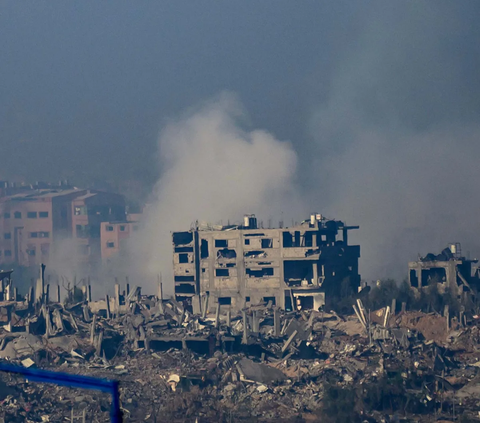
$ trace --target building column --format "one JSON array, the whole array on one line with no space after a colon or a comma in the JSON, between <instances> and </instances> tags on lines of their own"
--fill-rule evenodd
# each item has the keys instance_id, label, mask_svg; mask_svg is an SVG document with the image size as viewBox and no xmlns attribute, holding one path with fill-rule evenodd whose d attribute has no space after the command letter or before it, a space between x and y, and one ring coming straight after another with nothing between
<instances>
[{"instance_id":1,"label":"building column","mask_svg":"<svg viewBox=\"0 0 480 423\"><path fill-rule=\"evenodd\" d=\"M318 286L318 263L316 262L312 262L313 276L313 282L315 286Z\"/></svg>"}]
</instances>

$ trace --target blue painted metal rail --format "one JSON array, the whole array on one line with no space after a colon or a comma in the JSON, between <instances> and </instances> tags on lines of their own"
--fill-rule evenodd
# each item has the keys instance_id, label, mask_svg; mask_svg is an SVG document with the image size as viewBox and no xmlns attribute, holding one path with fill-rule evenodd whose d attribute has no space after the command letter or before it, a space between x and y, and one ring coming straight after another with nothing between
<instances>
[{"instance_id":1,"label":"blue painted metal rail","mask_svg":"<svg viewBox=\"0 0 480 423\"><path fill-rule=\"evenodd\" d=\"M58 372L49 371L38 369L33 369L2 363L0 363L0 371L11 373L21 374L31 381L46 383L51 383L64 386L96 390L112 394L112 400L110 416L112 423L122 423L122 418L120 409L118 385L118 381L105 379L100 379L91 377Z\"/></svg>"}]
</instances>

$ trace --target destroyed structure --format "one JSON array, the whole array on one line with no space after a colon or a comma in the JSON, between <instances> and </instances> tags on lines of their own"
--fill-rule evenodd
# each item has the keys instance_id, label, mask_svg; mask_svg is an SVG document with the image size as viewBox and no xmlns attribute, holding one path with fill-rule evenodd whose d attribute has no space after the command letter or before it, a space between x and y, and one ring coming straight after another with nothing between
<instances>
[{"instance_id":1,"label":"destroyed structure","mask_svg":"<svg viewBox=\"0 0 480 423\"><path fill-rule=\"evenodd\" d=\"M446 287L459 296L466 295L473 292L472 287L477 293L480 287L480 281L478 273L478 269L473 269L472 264L479 262L475 258L473 261L462 256L460 243L452 243L439 254L437 255L430 253L424 257L420 257L418 261L413 262L409 262L409 282L411 287L419 289L425 288L432 283L437 283L444 291Z\"/></svg>"},{"instance_id":2,"label":"destroyed structure","mask_svg":"<svg viewBox=\"0 0 480 423\"><path fill-rule=\"evenodd\" d=\"M188 231L173 233L173 247L175 294L177 301L191 301L195 311L205 307L214 310L217 304L230 305L235 311L251 304L270 303L286 310L303 309L318 309L327 302L340 297L343 291L357 292L360 282L358 262L361 247L348 245L348 231L359 227L346 225L340 221L326 219L318 214L312 214L309 220L293 227L271 229L259 228L254 215L245 216L243 225L211 226L200 225Z\"/></svg>"},{"instance_id":3,"label":"destroyed structure","mask_svg":"<svg viewBox=\"0 0 480 423\"><path fill-rule=\"evenodd\" d=\"M175 300L163 298L161 284L156 295L142 295L140 287L115 286L115 294L93 302L89 285L67 286L65 303L59 301L60 285L46 283L43 268L36 286L24 298L15 292L9 272L1 274L0 315L0 361L30 368L57 369L67 373L87 375L118 380L123 421L155 423L160 421L185 422L303 422L323 421L414 422L455 421L458 414L471 417L478 414L480 363L480 318L469 313L457 315L409 311L406 303L389 306L370 312L357 299L354 315L339 315L334 312L307 310L286 312L270 304L251 306L237 313L217 302L215 313L191 313ZM106 394L29 381L0 373L0 418L7 422L107 421L111 401ZM339 390L345 393L344 402L335 393Z\"/></svg>"}]
</instances>

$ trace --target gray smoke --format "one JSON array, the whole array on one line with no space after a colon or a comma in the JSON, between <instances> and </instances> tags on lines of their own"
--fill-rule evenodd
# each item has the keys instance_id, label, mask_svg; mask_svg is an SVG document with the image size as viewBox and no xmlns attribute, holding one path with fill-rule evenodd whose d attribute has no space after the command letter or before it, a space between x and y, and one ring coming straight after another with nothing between
<instances>
[{"instance_id":1,"label":"gray smoke","mask_svg":"<svg viewBox=\"0 0 480 423\"><path fill-rule=\"evenodd\" d=\"M69 177L81 185L109 182L111 186L149 187L156 177L155 161L163 177L155 188L150 216L145 229L146 249L137 241L131 259L120 260L124 268L113 266L112 274L141 275L148 266L148 279L172 269L168 231L187 228L194 220L238 220L244 212L254 212L276 224L283 211L286 224L313 211L362 226L351 239L362 244L361 273L367 279L406 275L406 262L428 252L441 250L449 241L460 241L471 256L480 255L476 233L478 125L480 121L480 34L478 1L417 0L397 2L373 1L365 2L275 2L275 8L264 2L237 2L236 6L212 3L212 9L176 1L166 8L157 1L145 9L129 3L113 8L94 1L80 8L63 1L51 9L12 2L0 17L0 33L5 41L4 77L0 78L0 142L6 161L1 171L6 179L31 180ZM162 136L159 160L152 153L159 116L171 115L223 89L235 90L248 107L253 127L266 128L267 132L253 131L233 100L218 100L168 125ZM220 141L190 129L194 126L209 128L233 148L219 149ZM241 175L240 182L223 168L222 163ZM116 37L105 37L105 19ZM158 226L164 227L167 240L160 240ZM292 212L285 204L306 206ZM292 144L276 142L269 133ZM223 123L207 125L209 117ZM267 144L273 152L263 153ZM171 141L188 137L191 141Z\"/></svg>"},{"instance_id":2,"label":"gray smoke","mask_svg":"<svg viewBox=\"0 0 480 423\"><path fill-rule=\"evenodd\" d=\"M246 117L239 103L232 94L224 93L218 97L178 119L167 124L159 137L159 165L162 170L162 176L156 185L140 232L130 243L131 256L136 264L136 270L144 279L142 285L151 289L156 285L157 275L162 274L167 290L174 290L171 281L172 255L171 231L188 230L196 220L214 223L240 223L244 213L255 213L259 218L280 220L282 215L287 218L302 213L302 205L295 188L295 175L298 157L289 143L280 141L266 131L245 129Z\"/></svg>"},{"instance_id":3,"label":"gray smoke","mask_svg":"<svg viewBox=\"0 0 480 423\"><path fill-rule=\"evenodd\" d=\"M477 185L480 175L477 158L480 151L478 117L478 93L471 92L466 71L470 66L461 55L470 54L478 58L478 47L467 49L464 40L470 18L450 3L438 2L388 2L369 8L361 21L360 35L338 66L331 84L328 97L315 112L312 121L312 132L316 142L307 149L303 148L302 159L309 165L310 171L319 173L318 184L307 187L308 192L315 192L324 199L325 213L341 216L361 227L354 238L362 247L361 272L368 279L407 276L407 261L416 259L418 253L439 252L449 242L462 241L464 252L480 253L477 231L478 212Z\"/></svg>"}]
</instances>

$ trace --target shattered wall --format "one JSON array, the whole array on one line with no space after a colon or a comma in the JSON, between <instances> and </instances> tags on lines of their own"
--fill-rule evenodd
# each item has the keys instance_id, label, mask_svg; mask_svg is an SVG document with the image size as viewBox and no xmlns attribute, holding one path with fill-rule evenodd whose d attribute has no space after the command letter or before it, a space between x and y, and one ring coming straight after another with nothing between
<instances>
[{"instance_id":1,"label":"shattered wall","mask_svg":"<svg viewBox=\"0 0 480 423\"><path fill-rule=\"evenodd\" d=\"M418 261L409 262L409 283L414 288L421 289L426 287L433 282L441 285L445 288L451 289L459 295L465 292L471 292L472 287L478 289L478 277L472 275L472 264L479 260L470 260L455 252L455 243L448 248L444 249L440 255L428 254L424 257L420 257ZM458 249L459 244L456 244Z\"/></svg>"},{"instance_id":2,"label":"shattered wall","mask_svg":"<svg viewBox=\"0 0 480 423\"><path fill-rule=\"evenodd\" d=\"M342 296L342 290L354 292L358 289L360 278L358 271L359 246L348 246L347 230L357 227L345 227L342 222L332 221L307 221L295 227L270 229L261 228L227 227L220 230L202 230L198 228L189 231L173 233L173 257L175 293L178 300L189 300L198 295L206 295L210 297L209 307L214 308L217 303L228 305L235 309L240 309L250 304L269 302L286 309L319 308L327 301Z\"/></svg>"}]
</instances>

